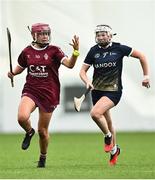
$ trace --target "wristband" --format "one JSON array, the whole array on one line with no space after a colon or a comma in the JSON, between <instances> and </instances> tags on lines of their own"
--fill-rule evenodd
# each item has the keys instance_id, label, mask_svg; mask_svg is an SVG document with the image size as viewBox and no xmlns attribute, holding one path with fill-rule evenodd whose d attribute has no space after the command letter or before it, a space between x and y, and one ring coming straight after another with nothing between
<instances>
[{"instance_id":1,"label":"wristband","mask_svg":"<svg viewBox=\"0 0 155 180\"><path fill-rule=\"evenodd\" d=\"M78 57L80 54L78 50L74 50L73 52L73 56Z\"/></svg>"},{"instance_id":2,"label":"wristband","mask_svg":"<svg viewBox=\"0 0 155 180\"><path fill-rule=\"evenodd\" d=\"M149 79L149 75L144 75L143 78L143 80Z\"/></svg>"}]
</instances>

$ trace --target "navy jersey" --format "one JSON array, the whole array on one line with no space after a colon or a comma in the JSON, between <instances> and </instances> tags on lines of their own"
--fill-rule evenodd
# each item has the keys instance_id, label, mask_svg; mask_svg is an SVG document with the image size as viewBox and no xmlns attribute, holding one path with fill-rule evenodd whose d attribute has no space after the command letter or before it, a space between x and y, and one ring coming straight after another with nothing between
<instances>
[{"instance_id":1,"label":"navy jersey","mask_svg":"<svg viewBox=\"0 0 155 180\"><path fill-rule=\"evenodd\" d=\"M124 45L119 44L121 43L112 42L110 46L109 47L104 49L98 45L93 46L88 53L84 61L84 63L89 65L93 65L94 69L93 80L94 89L96 90L107 91L118 91L122 89L122 83L121 78L123 62L122 61L124 56L128 56L131 54L132 50L132 48L128 46Z\"/></svg>"}]
</instances>

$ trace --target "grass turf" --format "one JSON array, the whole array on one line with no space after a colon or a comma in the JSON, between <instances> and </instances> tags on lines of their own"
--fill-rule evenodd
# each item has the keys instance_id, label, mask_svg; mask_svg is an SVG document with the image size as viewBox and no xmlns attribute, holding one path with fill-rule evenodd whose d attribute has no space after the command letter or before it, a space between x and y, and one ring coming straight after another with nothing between
<instances>
[{"instance_id":1,"label":"grass turf","mask_svg":"<svg viewBox=\"0 0 155 180\"><path fill-rule=\"evenodd\" d=\"M38 141L38 135L36 134L32 140L31 145L28 150L24 151L20 148L22 139L24 135L18 134L0 134L0 178L3 179L72 179L155 179L155 158L154 154L155 145L154 141L155 137L155 133L142 133L117 133L117 139L119 144L121 148L121 153L118 160L118 164L113 167L108 166L109 154L103 152L103 138L101 134L97 133L83 133L75 134L77 133L61 134L52 134L50 140L47 159L46 168L36 168L39 154Z\"/></svg>"}]
</instances>

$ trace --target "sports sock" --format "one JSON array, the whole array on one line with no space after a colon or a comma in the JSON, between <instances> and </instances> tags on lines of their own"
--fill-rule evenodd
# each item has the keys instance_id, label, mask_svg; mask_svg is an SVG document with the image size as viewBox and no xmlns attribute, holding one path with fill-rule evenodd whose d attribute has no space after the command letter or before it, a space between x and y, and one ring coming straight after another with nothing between
<instances>
[{"instance_id":1,"label":"sports sock","mask_svg":"<svg viewBox=\"0 0 155 180\"><path fill-rule=\"evenodd\" d=\"M31 134L33 128L32 128L26 132L29 134Z\"/></svg>"},{"instance_id":2,"label":"sports sock","mask_svg":"<svg viewBox=\"0 0 155 180\"><path fill-rule=\"evenodd\" d=\"M46 159L46 154L45 153L41 153L40 156L40 158L42 158Z\"/></svg>"},{"instance_id":3,"label":"sports sock","mask_svg":"<svg viewBox=\"0 0 155 180\"><path fill-rule=\"evenodd\" d=\"M106 134L105 133L105 137L111 137L112 135L110 131Z\"/></svg>"}]
</instances>

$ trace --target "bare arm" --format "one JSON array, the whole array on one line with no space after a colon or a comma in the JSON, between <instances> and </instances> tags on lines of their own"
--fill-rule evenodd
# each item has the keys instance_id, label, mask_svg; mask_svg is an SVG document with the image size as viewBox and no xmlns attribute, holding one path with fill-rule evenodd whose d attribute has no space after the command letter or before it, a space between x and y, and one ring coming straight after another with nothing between
<instances>
[{"instance_id":1,"label":"bare arm","mask_svg":"<svg viewBox=\"0 0 155 180\"><path fill-rule=\"evenodd\" d=\"M132 55L131 53L131 57L138 58L141 64L142 69L143 71L143 75L144 77L142 82L142 86L149 87L150 87L149 76L149 69L147 60L144 54L136 50L133 50Z\"/></svg>"},{"instance_id":2,"label":"bare arm","mask_svg":"<svg viewBox=\"0 0 155 180\"><path fill-rule=\"evenodd\" d=\"M90 67L89 65L85 64L83 64L81 68L80 73L79 72L80 77L85 84L87 88L92 87L90 88L94 89L93 85L89 79L88 80L87 72Z\"/></svg>"},{"instance_id":3,"label":"bare arm","mask_svg":"<svg viewBox=\"0 0 155 180\"><path fill-rule=\"evenodd\" d=\"M63 65L69 68L73 68L79 55L79 50L78 52L79 48L79 37L78 37L75 35L72 40L72 43L69 44L73 47L73 51L74 49L72 56L69 58L65 58L62 63Z\"/></svg>"},{"instance_id":4,"label":"bare arm","mask_svg":"<svg viewBox=\"0 0 155 180\"><path fill-rule=\"evenodd\" d=\"M23 68L18 65L14 68L13 73L9 72L8 71L8 76L9 78L13 78L14 76L23 72L24 70L24 68Z\"/></svg>"}]
</instances>

